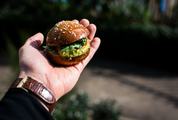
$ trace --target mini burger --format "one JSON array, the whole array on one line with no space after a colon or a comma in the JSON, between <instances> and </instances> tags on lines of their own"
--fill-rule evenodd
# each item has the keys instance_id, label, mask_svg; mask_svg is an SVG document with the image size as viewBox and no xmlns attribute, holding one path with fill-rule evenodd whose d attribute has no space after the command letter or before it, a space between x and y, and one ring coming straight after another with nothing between
<instances>
[{"instance_id":1,"label":"mini burger","mask_svg":"<svg viewBox=\"0 0 178 120\"><path fill-rule=\"evenodd\" d=\"M88 38L86 37L89 35L89 31L87 28L80 24L76 22L72 21L62 21L55 24L55 25L48 33L47 35L46 42L45 50L47 54L47 57L54 63L58 65L63 65L68 66L77 64L87 57L89 53L90 49L90 43Z\"/></svg>"}]
</instances>

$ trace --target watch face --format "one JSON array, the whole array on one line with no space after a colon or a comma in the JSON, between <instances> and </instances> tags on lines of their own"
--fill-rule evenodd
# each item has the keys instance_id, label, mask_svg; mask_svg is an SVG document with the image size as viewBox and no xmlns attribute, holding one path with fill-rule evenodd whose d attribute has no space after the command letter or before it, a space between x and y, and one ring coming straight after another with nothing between
<instances>
[{"instance_id":1,"label":"watch face","mask_svg":"<svg viewBox=\"0 0 178 120\"><path fill-rule=\"evenodd\" d=\"M41 93L41 95L45 98L50 101L52 100L52 96L49 92L48 90L44 89L43 89Z\"/></svg>"},{"instance_id":2,"label":"watch face","mask_svg":"<svg viewBox=\"0 0 178 120\"><path fill-rule=\"evenodd\" d=\"M52 98L54 98L51 92L45 88L43 88L40 93L44 100L48 103L53 103L54 101L54 99Z\"/></svg>"}]
</instances>

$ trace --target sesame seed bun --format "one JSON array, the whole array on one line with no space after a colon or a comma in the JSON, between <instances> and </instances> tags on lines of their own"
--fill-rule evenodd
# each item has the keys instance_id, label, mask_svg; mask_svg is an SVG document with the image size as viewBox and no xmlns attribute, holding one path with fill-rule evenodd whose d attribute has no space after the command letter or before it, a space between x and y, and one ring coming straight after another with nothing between
<instances>
[{"instance_id":1,"label":"sesame seed bun","mask_svg":"<svg viewBox=\"0 0 178 120\"><path fill-rule=\"evenodd\" d=\"M47 35L46 44L49 46L60 46L72 43L76 41L81 39L82 38L87 37L89 34L89 30L81 24L77 23L73 21L62 21L60 22L59 22L49 31Z\"/></svg>"}]
</instances>

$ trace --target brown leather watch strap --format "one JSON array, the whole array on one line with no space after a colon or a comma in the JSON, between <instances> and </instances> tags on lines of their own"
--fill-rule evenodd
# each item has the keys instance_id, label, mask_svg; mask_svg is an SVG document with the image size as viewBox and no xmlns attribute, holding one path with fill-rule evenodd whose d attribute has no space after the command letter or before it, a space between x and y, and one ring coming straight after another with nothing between
<instances>
[{"instance_id":1,"label":"brown leather watch strap","mask_svg":"<svg viewBox=\"0 0 178 120\"><path fill-rule=\"evenodd\" d=\"M22 88L27 90L38 98L49 110L49 112L52 112L55 106L56 102L56 100L54 96L50 90L46 88L43 84L29 77L25 78L18 78L18 80L14 82L14 84L12 85L13 89L14 87L18 88Z\"/></svg>"}]
</instances>

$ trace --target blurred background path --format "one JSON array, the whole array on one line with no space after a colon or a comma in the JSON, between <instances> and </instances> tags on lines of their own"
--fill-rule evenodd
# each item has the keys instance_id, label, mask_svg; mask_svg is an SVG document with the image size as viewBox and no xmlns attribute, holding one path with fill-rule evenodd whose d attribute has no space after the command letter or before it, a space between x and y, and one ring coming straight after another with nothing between
<instances>
[{"instance_id":1,"label":"blurred background path","mask_svg":"<svg viewBox=\"0 0 178 120\"><path fill-rule=\"evenodd\" d=\"M97 102L104 99L112 99L117 101L122 111L123 116L122 120L178 120L178 114L177 116L178 110L178 76L170 75L170 73L167 73L149 69L137 67L132 65L114 63L113 61L107 61L103 62L98 60L98 64L103 65L101 66L92 65L85 70L82 75L79 82L78 87L79 90L86 92L91 96L92 102ZM109 66L112 68L119 68L117 69L111 69L108 67L104 67L102 66Z\"/></svg>"},{"instance_id":2,"label":"blurred background path","mask_svg":"<svg viewBox=\"0 0 178 120\"><path fill-rule=\"evenodd\" d=\"M86 92L89 96L91 102L94 103L107 99L111 99L116 101L122 112L121 120L178 120L178 76L168 73L145 68L138 67L134 65L130 65L111 61L102 61L98 60L93 63L92 61L84 71L78 83L76 88L80 91ZM0 91L1 97L5 92L14 78L13 71L7 66L0 66L0 72L1 76L0 81Z\"/></svg>"}]
</instances>

